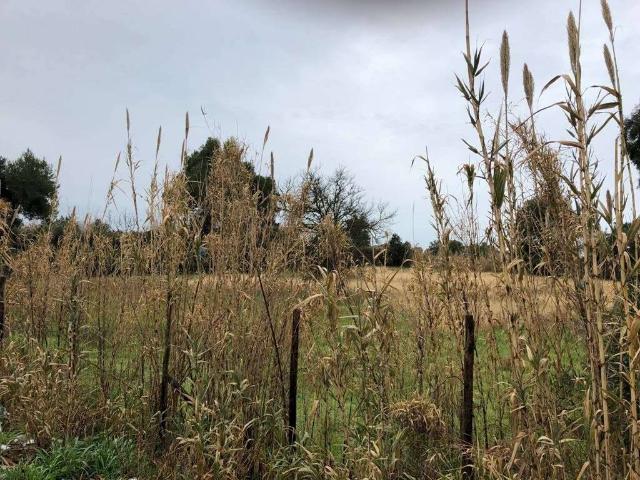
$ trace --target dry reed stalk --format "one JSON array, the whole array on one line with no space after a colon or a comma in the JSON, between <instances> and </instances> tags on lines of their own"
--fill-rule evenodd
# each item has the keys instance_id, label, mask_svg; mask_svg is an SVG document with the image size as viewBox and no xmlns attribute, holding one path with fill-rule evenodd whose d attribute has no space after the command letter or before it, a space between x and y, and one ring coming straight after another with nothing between
<instances>
[{"instance_id":1,"label":"dry reed stalk","mask_svg":"<svg viewBox=\"0 0 640 480\"><path fill-rule=\"evenodd\" d=\"M597 256L596 224L597 210L594 204L594 198L598 191L594 189L590 160L588 156L587 125L587 111L585 107L582 90L582 69L580 59L580 31L573 13L569 13L567 24L569 56L572 70L572 77L566 79L569 87L570 96L568 100L569 108L573 110L572 125L575 131L576 145L576 157L580 178L581 223L583 239L583 280L585 287L585 300L587 328L591 330L593 345L589 348L593 371L593 411L602 411L602 425L597 425L594 432L597 448L595 462L597 475L599 475L602 466L606 480L611 478L612 455L610 441L610 422L608 402L609 394L607 387L607 366L604 345L605 340L601 307L602 303L602 286L598 279L600 274Z\"/></svg>"},{"instance_id":2,"label":"dry reed stalk","mask_svg":"<svg viewBox=\"0 0 640 480\"><path fill-rule=\"evenodd\" d=\"M636 258L638 258L638 243L636 234L631 233L636 230L637 217L634 184L630 167L628 170L629 191L631 199L633 223L630 228L630 238L623 233L624 213L627 196L624 182L625 168L630 166L630 161L627 150L625 125L618 67L616 55L614 30L611 12L607 0L601 0L601 8L603 20L609 32L609 47L605 44L603 48L605 64L611 81L611 88L602 88L614 98L613 105L616 109L619 132L618 142L615 147L614 166L614 193L615 229L618 255L617 262L620 273L618 292L622 299L627 333L627 353L630 359L635 358L637 353L636 340L633 336L634 329L634 321L631 309L632 302L629 295L627 272L629 265L628 258L625 254L630 241ZM640 476L640 434L638 424L637 388L638 382L638 377L631 360L630 361L628 375L629 395L630 429L629 448L629 465L632 475Z\"/></svg>"},{"instance_id":3,"label":"dry reed stalk","mask_svg":"<svg viewBox=\"0 0 640 480\"><path fill-rule=\"evenodd\" d=\"M484 176L489 190L491 214L491 227L497 240L501 270L503 275L505 290L505 311L510 337L510 351L513 373L517 383L521 383L520 364L519 329L521 320L517 311L519 270L513 271L514 264L519 265L517 257L512 250L507 247L508 241L507 232L513 229L506 228L502 210L507 198L511 215L511 225L515 224L516 198L513 161L508 150L509 139L508 104L508 84L510 64L510 52L507 33L503 33L500 55L501 80L504 94L504 119L505 123L504 142L500 139L501 133L500 124L503 115L502 110L497 116L498 122L489 145L483 126L482 107L486 98L485 85L480 76L488 64L482 65L481 48L472 54L470 40L469 1L465 0L465 58L467 66L467 76L466 83L457 77L457 87L469 105L468 114L476 133L479 149L465 142L469 149L480 157ZM513 409L512 427L515 435L519 430L523 410L518 407ZM500 162L501 154L505 160Z\"/></svg>"}]
</instances>

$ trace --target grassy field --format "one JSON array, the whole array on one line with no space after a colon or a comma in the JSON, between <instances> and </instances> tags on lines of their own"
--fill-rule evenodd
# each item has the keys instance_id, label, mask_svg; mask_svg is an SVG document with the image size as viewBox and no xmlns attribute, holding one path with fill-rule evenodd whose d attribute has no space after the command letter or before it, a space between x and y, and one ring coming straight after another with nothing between
<instances>
[{"instance_id":1,"label":"grassy field","mask_svg":"<svg viewBox=\"0 0 640 480\"><path fill-rule=\"evenodd\" d=\"M298 402L298 439L302 447L275 476L297 471L296 460L304 473L310 462L322 471L330 466L351 463L350 455L372 455L370 467L386 475L397 470L420 473L425 465L412 461L429 451L435 471L456 473L460 459L450 447L458 421L462 339L458 324L430 323L419 296L425 287L437 300L444 276L433 272L427 284L416 269L367 268L352 270L344 282L337 276L333 288L329 276L311 281L292 275L264 280L280 349L288 353L289 317L293 305L307 299L301 333ZM13 328L3 355L3 404L10 414L6 429L38 442L10 459L17 464L13 478L52 468L58 455L77 455L79 464L88 472L103 448L110 457L111 442L138 441L136 450L156 447L144 443L157 435L153 393L158 387L162 345L157 334L166 311L165 279L153 276L90 278L83 283L83 321L74 373L71 369L68 324L58 322L60 300L65 294L62 281L49 283L48 329L39 341L31 335L31 312L39 306L22 301L28 285L12 283L9 292ZM174 343L178 347L171 365L180 387L172 392L171 432L179 432L172 462L188 453L190 463L198 445L207 470L218 461L223 473L226 460L207 456L223 448L233 461L247 462L246 436L252 427L246 423L246 409L260 418L263 435L273 436L267 455L279 456L279 434L283 412L264 308L257 277L248 275L217 277L209 275L177 277L181 299ZM539 375L546 375L555 401L574 406L558 420L573 432L584 393L585 357L579 331L558 326L548 312L553 290L544 278L528 277L536 292L549 287L536 327L547 335L534 339L527 339L528 326L522 325L522 337L528 357L521 360L519 383L514 383L508 329L491 308L504 303L499 276L492 273L478 274L478 324L476 358L476 441L487 448L513 439L510 423L512 402L526 404L542 392L536 392ZM133 475L163 475L163 467L147 460L142 474L135 462L121 460ZM398 456L385 473L376 463L391 461L374 453L385 447ZM57 440L78 438L95 447L56 446ZM424 358L420 357L419 342L424 343ZM60 472L45 478L66 478ZM252 460L271 463L269 457ZM46 449L36 454L35 446Z\"/></svg>"},{"instance_id":2,"label":"grassy field","mask_svg":"<svg viewBox=\"0 0 640 480\"><path fill-rule=\"evenodd\" d=\"M247 159L247 147L234 140L225 142L208 161L208 177L194 186L183 171L154 174L145 190L137 181L130 134L124 158L135 216L125 229L114 231L95 219L70 217L58 230L53 220L16 229L12 208L0 208L0 334L0 478L13 479L382 479L604 480L640 478L640 424L638 394L640 375L640 232L617 62L613 21L607 2L603 0L604 66L611 83L591 88L582 73L580 12L567 15L567 71L537 90L529 67L522 68L523 105L516 105L508 34L504 32L499 52L500 109L487 113L484 52L471 48L472 29L467 7L464 60L455 83L465 103L472 138L464 140L474 158L460 168L465 193L457 201L447 194L428 158L424 158L435 243L425 252L413 248L410 268L394 269L379 266L392 242L375 248L369 257L356 255L350 227L332 214L313 219L313 194L321 183L312 171L313 149L299 182L266 195ZM550 141L537 122L538 113L552 108L565 118L568 140ZM612 172L604 172L592 150L592 141L603 132L610 134ZM564 85L564 96L546 105L537 104L553 83ZM188 158L188 115L180 163ZM480 211L479 189L488 194L487 211ZM105 208L107 212L118 184L113 180ZM612 182L611 192L603 189L605 174Z\"/></svg>"}]
</instances>

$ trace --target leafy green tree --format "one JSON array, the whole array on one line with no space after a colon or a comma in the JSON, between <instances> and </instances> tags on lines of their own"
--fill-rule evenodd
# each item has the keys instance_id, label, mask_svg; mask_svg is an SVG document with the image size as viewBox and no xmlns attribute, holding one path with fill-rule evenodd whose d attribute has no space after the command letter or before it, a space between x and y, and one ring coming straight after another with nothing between
<instances>
[{"instance_id":1,"label":"leafy green tree","mask_svg":"<svg viewBox=\"0 0 640 480\"><path fill-rule=\"evenodd\" d=\"M528 272L542 275L565 274L572 265L563 251L563 246L569 243L572 230L567 222L570 222L575 215L568 204L564 204L554 206L543 197L536 196L524 202L516 213L516 227L518 242L516 246L519 257L523 260Z\"/></svg>"},{"instance_id":2,"label":"leafy green tree","mask_svg":"<svg viewBox=\"0 0 640 480\"><path fill-rule=\"evenodd\" d=\"M636 107L635 111L625 120L625 129L626 143L629 156L636 168L640 171L640 107Z\"/></svg>"},{"instance_id":3,"label":"leafy green tree","mask_svg":"<svg viewBox=\"0 0 640 480\"><path fill-rule=\"evenodd\" d=\"M52 203L56 190L56 186L53 172L50 166L45 160L38 158L28 149L19 158L12 162L8 162L5 158L0 158L0 196L10 204L11 208L29 220L37 219L43 220L51 216Z\"/></svg>"},{"instance_id":4,"label":"leafy green tree","mask_svg":"<svg viewBox=\"0 0 640 480\"><path fill-rule=\"evenodd\" d=\"M371 234L370 221L363 214L357 214L345 221L346 231L351 241L353 247L357 249L365 249L371 245Z\"/></svg>"},{"instance_id":5,"label":"leafy green tree","mask_svg":"<svg viewBox=\"0 0 640 480\"><path fill-rule=\"evenodd\" d=\"M18 226L20 217L32 220L45 220L52 214L53 200L56 190L56 185L52 169L44 160L37 157L29 149L14 161L10 162L0 156L0 196L9 207L7 219L18 219L9 226L9 234L4 243L11 249L15 247L13 229ZM11 272L7 263L3 258L0 265L0 340L4 337L5 314L5 293L6 281Z\"/></svg>"},{"instance_id":6,"label":"leafy green tree","mask_svg":"<svg viewBox=\"0 0 640 480\"><path fill-rule=\"evenodd\" d=\"M257 206L262 213L266 213L269 208L271 199L276 193L276 186L274 180L270 177L261 175L256 173L253 164L247 162L244 164L251 174L251 189L253 194L257 194Z\"/></svg>"},{"instance_id":7,"label":"leafy green tree","mask_svg":"<svg viewBox=\"0 0 640 480\"><path fill-rule=\"evenodd\" d=\"M387 248L387 265L392 266L403 266L406 260L411 259L412 249L411 245L408 241L402 242L401 237L397 234L394 233L389 241Z\"/></svg>"},{"instance_id":8,"label":"leafy green tree","mask_svg":"<svg viewBox=\"0 0 640 480\"><path fill-rule=\"evenodd\" d=\"M454 239L450 239L448 245L448 250L450 255L459 255L465 252L465 245L458 240ZM440 251L441 246L439 240L435 240L430 243L428 248L428 252L432 255L437 255Z\"/></svg>"},{"instance_id":9,"label":"leafy green tree","mask_svg":"<svg viewBox=\"0 0 640 480\"><path fill-rule=\"evenodd\" d=\"M223 145L218 138L209 137L201 147L187 156L183 170L187 180L187 190L192 199L195 209L205 210L204 205L207 193L208 183L212 180L211 175L216 163L222 155L236 154L249 175L251 192L256 195L256 205L259 210L266 214L269 209L271 197L276 194L276 185L272 178L256 174L254 167L250 162L242 161L244 151L234 137L227 139ZM204 224L204 234L211 230L210 222L205 219Z\"/></svg>"},{"instance_id":10,"label":"leafy green tree","mask_svg":"<svg viewBox=\"0 0 640 480\"><path fill-rule=\"evenodd\" d=\"M218 156L222 149L221 141L217 138L209 137L201 147L187 156L184 168L184 172L187 179L187 190L196 203L201 203L206 193L207 185L214 161Z\"/></svg>"}]
</instances>

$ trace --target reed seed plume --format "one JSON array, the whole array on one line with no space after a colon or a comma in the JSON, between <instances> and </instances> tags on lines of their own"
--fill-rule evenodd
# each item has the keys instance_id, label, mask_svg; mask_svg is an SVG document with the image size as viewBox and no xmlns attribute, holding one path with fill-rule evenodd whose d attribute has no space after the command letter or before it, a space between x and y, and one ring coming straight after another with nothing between
<instances>
[{"instance_id":1,"label":"reed seed plume","mask_svg":"<svg viewBox=\"0 0 640 480\"><path fill-rule=\"evenodd\" d=\"M572 70L576 76L578 74L578 70L580 54L580 49L579 32L573 12L570 12L567 21L567 32L569 56Z\"/></svg>"},{"instance_id":2,"label":"reed seed plume","mask_svg":"<svg viewBox=\"0 0 640 480\"><path fill-rule=\"evenodd\" d=\"M274 181L275 183L275 164L274 155L272 151L270 154L270 177L273 183Z\"/></svg>"},{"instance_id":3,"label":"reed seed plume","mask_svg":"<svg viewBox=\"0 0 640 480\"><path fill-rule=\"evenodd\" d=\"M613 38L613 22L610 8L607 0L601 0L601 7L602 17L606 25L609 32L611 38Z\"/></svg>"},{"instance_id":4,"label":"reed seed plume","mask_svg":"<svg viewBox=\"0 0 640 480\"><path fill-rule=\"evenodd\" d=\"M603 47L603 55L608 74L612 85L615 89L616 83L616 77L614 64L608 45L604 44Z\"/></svg>"},{"instance_id":5,"label":"reed seed plume","mask_svg":"<svg viewBox=\"0 0 640 480\"><path fill-rule=\"evenodd\" d=\"M313 147L310 151L307 162L307 171L310 171L312 163L314 156L314 152Z\"/></svg>"},{"instance_id":6,"label":"reed seed plume","mask_svg":"<svg viewBox=\"0 0 640 480\"><path fill-rule=\"evenodd\" d=\"M535 85L533 76L529 69L528 65L525 62L523 69L523 86L525 94L525 98L530 111L534 110L533 109L533 101Z\"/></svg>"},{"instance_id":7,"label":"reed seed plume","mask_svg":"<svg viewBox=\"0 0 640 480\"><path fill-rule=\"evenodd\" d=\"M501 78L503 90L505 97L508 93L509 74L510 68L510 63L511 59L510 52L509 39L507 31L505 30L502 36L502 40L500 50L500 64Z\"/></svg>"}]
</instances>

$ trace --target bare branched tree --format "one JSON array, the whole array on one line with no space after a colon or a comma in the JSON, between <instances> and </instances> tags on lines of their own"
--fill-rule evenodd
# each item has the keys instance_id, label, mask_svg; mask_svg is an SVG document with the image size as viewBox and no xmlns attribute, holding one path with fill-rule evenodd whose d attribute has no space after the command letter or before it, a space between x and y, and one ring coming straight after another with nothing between
<instances>
[{"instance_id":1,"label":"bare branched tree","mask_svg":"<svg viewBox=\"0 0 640 480\"><path fill-rule=\"evenodd\" d=\"M360 247L369 246L373 238L380 234L384 228L394 216L394 212L389 211L385 203L370 203L365 199L364 190L356 182L354 176L343 167L339 167L331 176L323 176L317 171L309 172L307 181L309 186L308 204L305 210L305 226L311 230L315 230L323 222L330 220L333 225L343 230L348 236L353 246Z\"/></svg>"}]
</instances>

